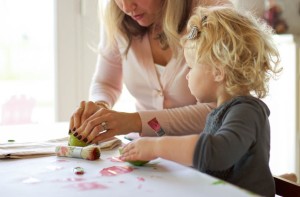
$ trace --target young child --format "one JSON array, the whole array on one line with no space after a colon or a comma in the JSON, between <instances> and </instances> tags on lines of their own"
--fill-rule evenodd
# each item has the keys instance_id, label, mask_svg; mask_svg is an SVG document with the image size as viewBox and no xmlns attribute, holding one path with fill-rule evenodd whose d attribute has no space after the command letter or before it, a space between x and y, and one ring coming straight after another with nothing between
<instances>
[{"instance_id":1,"label":"young child","mask_svg":"<svg viewBox=\"0 0 300 197\"><path fill-rule=\"evenodd\" d=\"M152 160L159 157L193 167L201 171L261 195L266 196L274 196L275 190L273 179L269 166L270 138L270 127L268 117L270 112L266 104L259 99L267 95L267 83L272 75L276 76L281 70L278 66L279 60L279 54L272 41L272 31L270 27L250 15L242 14L231 8L223 7L211 7L209 8L198 8L195 13L190 19L188 25L188 34L183 38L184 54L190 71L187 76L188 84L192 94L196 97L199 102L217 102L217 108L208 115L204 131L199 135L191 135L178 137L174 136L167 136L158 138L144 137L127 144L123 149L122 159L126 161L135 160Z\"/></svg>"}]
</instances>

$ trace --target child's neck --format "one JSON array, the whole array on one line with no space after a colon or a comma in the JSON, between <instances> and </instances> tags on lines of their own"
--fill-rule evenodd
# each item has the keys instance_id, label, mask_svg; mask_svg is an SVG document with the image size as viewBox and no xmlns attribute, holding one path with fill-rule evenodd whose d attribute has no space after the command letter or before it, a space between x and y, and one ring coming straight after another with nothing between
<instances>
[{"instance_id":1,"label":"child's neck","mask_svg":"<svg viewBox=\"0 0 300 197\"><path fill-rule=\"evenodd\" d=\"M218 107L226 102L227 102L233 99L234 98L238 97L239 96L251 96L250 94L246 94L236 95L232 96L234 95L224 94L223 95L218 97L217 100L217 107Z\"/></svg>"},{"instance_id":2,"label":"child's neck","mask_svg":"<svg viewBox=\"0 0 300 197\"><path fill-rule=\"evenodd\" d=\"M218 107L228 101L232 99L233 98L235 97L228 94L222 94L224 95L220 95L217 99L217 107Z\"/></svg>"}]
</instances>

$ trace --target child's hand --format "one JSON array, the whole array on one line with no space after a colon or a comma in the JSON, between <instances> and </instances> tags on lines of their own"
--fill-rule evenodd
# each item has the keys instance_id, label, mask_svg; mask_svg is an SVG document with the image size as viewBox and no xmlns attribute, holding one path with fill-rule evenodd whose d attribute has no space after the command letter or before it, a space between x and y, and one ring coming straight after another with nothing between
<instances>
[{"instance_id":1,"label":"child's hand","mask_svg":"<svg viewBox=\"0 0 300 197\"><path fill-rule=\"evenodd\" d=\"M157 157L155 154L154 147L155 149L155 138L147 137L144 137L137 139L124 146L122 149L122 154L120 158L121 159L125 161L133 161L137 160L148 161L158 158Z\"/></svg>"}]
</instances>

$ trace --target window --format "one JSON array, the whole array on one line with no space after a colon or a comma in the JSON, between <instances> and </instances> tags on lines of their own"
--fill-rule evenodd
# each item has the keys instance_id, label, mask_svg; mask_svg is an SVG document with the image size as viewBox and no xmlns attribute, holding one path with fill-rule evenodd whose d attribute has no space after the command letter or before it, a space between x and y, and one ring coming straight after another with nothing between
<instances>
[{"instance_id":1,"label":"window","mask_svg":"<svg viewBox=\"0 0 300 197\"><path fill-rule=\"evenodd\" d=\"M57 0L57 5L57 57L56 94L57 92L56 101L56 120L61 121L68 121L70 116L82 100L88 100L89 87L95 68L97 56L97 52L94 50L97 49L99 38L99 30L98 5L98 0L67 0L61 1ZM118 102L113 109L124 111L134 111L134 103L125 87L124 88L124 92ZM102 0L100 2L105 4L106 0Z\"/></svg>"},{"instance_id":2,"label":"window","mask_svg":"<svg viewBox=\"0 0 300 197\"><path fill-rule=\"evenodd\" d=\"M62 1L52 0L41 1L37 0L0 0L0 19L2 26L0 33L0 86L1 90L0 105L1 110L0 119L0 124L4 125L37 123L59 121L68 121L71 114L79 104L81 100L87 100L89 86L95 67L97 55L95 50L97 47L99 38L98 9L98 0L66 0ZM128 107L133 103L127 104L124 95L114 109L124 110L132 110L133 105L130 109Z\"/></svg>"},{"instance_id":3,"label":"window","mask_svg":"<svg viewBox=\"0 0 300 197\"><path fill-rule=\"evenodd\" d=\"M25 0L0 0L0 21L1 25L0 38L0 87L1 91L0 104L1 105L0 124L4 125L17 124L38 123L47 121L54 121L54 1Z\"/></svg>"}]
</instances>

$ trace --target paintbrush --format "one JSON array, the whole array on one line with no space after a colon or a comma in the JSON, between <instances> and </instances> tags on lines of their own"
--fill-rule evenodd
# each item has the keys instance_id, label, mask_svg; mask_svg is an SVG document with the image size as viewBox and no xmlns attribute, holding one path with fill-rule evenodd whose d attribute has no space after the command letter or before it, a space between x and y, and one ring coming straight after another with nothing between
<instances>
[{"instance_id":1,"label":"paintbrush","mask_svg":"<svg viewBox=\"0 0 300 197\"><path fill-rule=\"evenodd\" d=\"M90 146L83 147L71 146L57 146L55 149L56 155L60 157L65 157L80 158L88 160L95 160L100 158L101 152L99 147L97 146L90 145Z\"/></svg>"}]
</instances>

